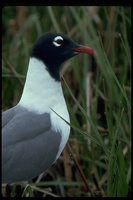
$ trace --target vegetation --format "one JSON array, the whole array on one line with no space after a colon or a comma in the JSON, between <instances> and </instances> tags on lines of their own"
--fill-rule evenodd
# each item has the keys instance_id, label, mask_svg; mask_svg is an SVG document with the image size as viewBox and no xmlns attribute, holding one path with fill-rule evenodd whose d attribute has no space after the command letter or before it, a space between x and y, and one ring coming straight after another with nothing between
<instances>
[{"instance_id":1,"label":"vegetation","mask_svg":"<svg viewBox=\"0 0 133 200\"><path fill-rule=\"evenodd\" d=\"M2 11L2 109L5 110L17 104L21 96L26 75L30 51L36 39L45 32L52 31L61 32L70 36L77 43L90 46L98 52L95 57L82 54L64 63L61 70L63 90L71 118L71 134L67 145L62 154L56 163L42 175L29 182L23 191L15 185L2 187L3 196L32 196L36 197L40 196L81 197L93 196L110 197L129 197L131 189L131 48L131 7L110 6L106 7L102 6L61 6L20 6L16 7L4 7Z\"/></svg>"}]
</instances>

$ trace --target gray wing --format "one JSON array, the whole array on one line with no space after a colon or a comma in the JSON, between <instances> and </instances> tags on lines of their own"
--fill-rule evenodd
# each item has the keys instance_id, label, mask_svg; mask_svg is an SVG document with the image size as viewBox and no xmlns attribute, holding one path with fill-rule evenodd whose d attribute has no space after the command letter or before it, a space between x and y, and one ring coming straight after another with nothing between
<instances>
[{"instance_id":1,"label":"gray wing","mask_svg":"<svg viewBox=\"0 0 133 200\"><path fill-rule=\"evenodd\" d=\"M10 109L9 109L2 113L2 128L14 117L15 109L15 107L14 107Z\"/></svg>"},{"instance_id":2,"label":"gray wing","mask_svg":"<svg viewBox=\"0 0 133 200\"><path fill-rule=\"evenodd\" d=\"M53 131L51 128L50 115L47 113L41 115L37 115L19 106L17 106L3 113L3 123L4 125L2 129L2 183L10 183L17 182L25 180L29 180L37 176L48 168L54 162L59 149L59 147L61 140L61 133ZM7 121L6 116L8 119Z\"/></svg>"}]
</instances>

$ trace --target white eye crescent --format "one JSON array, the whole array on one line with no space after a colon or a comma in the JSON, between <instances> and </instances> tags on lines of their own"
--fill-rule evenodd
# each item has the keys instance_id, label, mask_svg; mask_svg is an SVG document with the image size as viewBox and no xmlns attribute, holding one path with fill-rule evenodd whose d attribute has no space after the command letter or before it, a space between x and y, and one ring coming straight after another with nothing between
<instances>
[{"instance_id":1,"label":"white eye crescent","mask_svg":"<svg viewBox=\"0 0 133 200\"><path fill-rule=\"evenodd\" d=\"M61 36L58 36L54 38L53 44L57 47L61 46L64 40L63 39Z\"/></svg>"}]
</instances>

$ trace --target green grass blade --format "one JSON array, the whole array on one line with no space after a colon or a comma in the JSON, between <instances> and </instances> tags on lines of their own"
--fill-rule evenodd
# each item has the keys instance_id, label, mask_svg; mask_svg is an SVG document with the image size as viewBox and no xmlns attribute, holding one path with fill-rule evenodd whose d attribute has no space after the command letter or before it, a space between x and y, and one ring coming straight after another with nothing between
<instances>
[{"instance_id":1,"label":"green grass blade","mask_svg":"<svg viewBox=\"0 0 133 200\"><path fill-rule=\"evenodd\" d=\"M56 31L61 32L61 30L58 23L54 14L53 10L54 9L50 6L47 7L49 14L49 15L56 30Z\"/></svg>"},{"instance_id":2,"label":"green grass blade","mask_svg":"<svg viewBox=\"0 0 133 200\"><path fill-rule=\"evenodd\" d=\"M123 154L121 147L122 146L118 143L119 139L119 130L121 125L121 121L123 113L123 111L122 109L121 115L118 122L117 128L114 134L113 141L111 149L111 151L109 159L108 168L107 189L107 193L109 197L124 196L127 194L127 185L125 171L125 166ZM124 189L123 187L124 185Z\"/></svg>"},{"instance_id":3,"label":"green grass blade","mask_svg":"<svg viewBox=\"0 0 133 200\"><path fill-rule=\"evenodd\" d=\"M72 93L72 92L66 82L64 78L62 77L65 84L70 94L77 105L86 119L89 121L92 128L98 140L104 151L108 158L108 153L109 153L104 143L102 138L95 125L91 119L87 114L86 112L76 99Z\"/></svg>"},{"instance_id":4,"label":"green grass blade","mask_svg":"<svg viewBox=\"0 0 133 200\"><path fill-rule=\"evenodd\" d=\"M34 197L33 191L31 186L28 184L27 185L24 190L22 194L22 197L27 197L28 194L28 197Z\"/></svg>"}]
</instances>

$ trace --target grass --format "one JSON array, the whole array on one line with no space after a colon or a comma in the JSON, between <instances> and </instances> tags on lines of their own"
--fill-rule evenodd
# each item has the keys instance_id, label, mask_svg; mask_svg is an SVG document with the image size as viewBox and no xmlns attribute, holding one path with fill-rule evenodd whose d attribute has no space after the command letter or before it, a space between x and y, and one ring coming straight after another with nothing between
<instances>
[{"instance_id":1,"label":"grass","mask_svg":"<svg viewBox=\"0 0 133 200\"><path fill-rule=\"evenodd\" d=\"M2 63L2 109L5 110L17 104L21 96L25 79L30 51L35 40L43 33L49 31L58 31L66 34L73 38L77 43L91 46L97 52L97 56L93 57L86 55L80 55L64 63L61 70L62 77L62 85L71 120L71 134L68 142L69 148L66 147L57 163L50 168L41 180L37 179L30 181L21 196L40 196L44 195L49 196L56 196L78 197L89 196L124 197L128 196L131 189L131 52L130 48L131 40L131 7L110 6L106 7L102 6L89 7L85 6L62 6L64 7L56 6L34 6L26 7L19 7L4 7L2 14L2 52L3 56ZM15 196L17 191L14 188L10 196ZM7 195L3 186L3 196ZM87 186L88 182L89 188Z\"/></svg>"}]
</instances>

